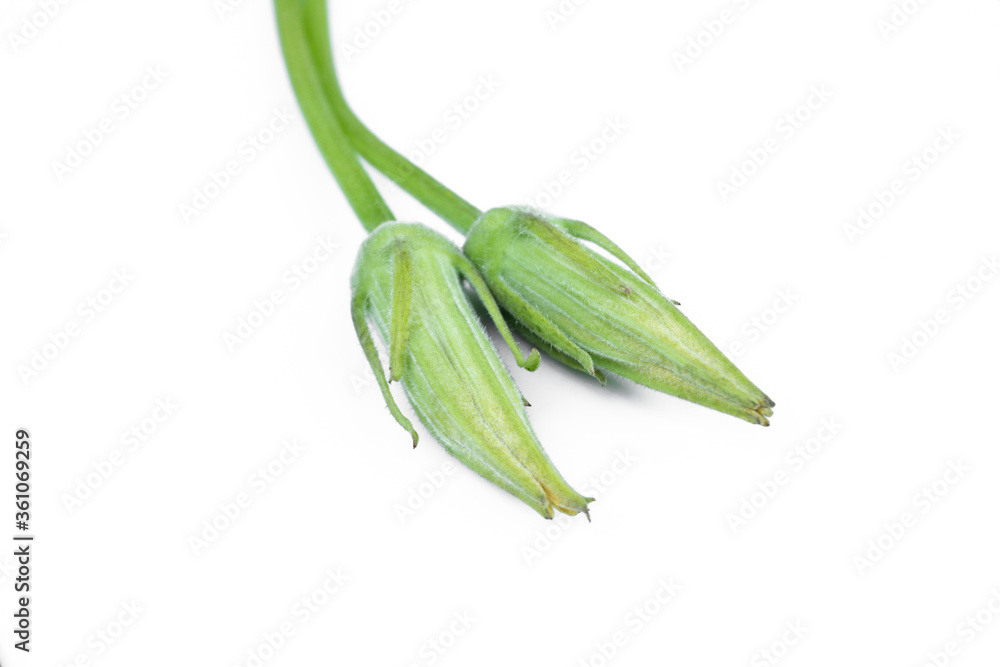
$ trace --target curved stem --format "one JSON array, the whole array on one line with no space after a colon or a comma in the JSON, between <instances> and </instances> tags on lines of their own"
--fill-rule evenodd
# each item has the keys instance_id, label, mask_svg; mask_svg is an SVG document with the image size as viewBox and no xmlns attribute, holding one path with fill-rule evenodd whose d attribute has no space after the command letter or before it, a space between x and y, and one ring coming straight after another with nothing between
<instances>
[{"instance_id":1,"label":"curved stem","mask_svg":"<svg viewBox=\"0 0 1000 667\"><path fill-rule=\"evenodd\" d=\"M348 138L336 119L321 85L321 77L315 66L306 38L304 17L300 0L275 0L275 8L281 46L289 75L297 100L317 145L353 210L366 230L371 231L383 222L395 219L355 154Z\"/></svg>"},{"instance_id":2,"label":"curved stem","mask_svg":"<svg viewBox=\"0 0 1000 667\"><path fill-rule=\"evenodd\" d=\"M305 6L306 28L315 65L318 71L327 100L354 148L366 161L463 234L467 233L481 212L382 141L361 122L348 105L339 84L333 60L326 0L302 0Z\"/></svg>"}]
</instances>

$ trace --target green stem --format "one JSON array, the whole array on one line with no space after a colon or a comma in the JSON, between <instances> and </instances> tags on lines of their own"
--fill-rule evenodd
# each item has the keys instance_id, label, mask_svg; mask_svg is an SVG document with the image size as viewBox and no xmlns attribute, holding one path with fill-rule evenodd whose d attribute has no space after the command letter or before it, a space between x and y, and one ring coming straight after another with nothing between
<instances>
[{"instance_id":1,"label":"green stem","mask_svg":"<svg viewBox=\"0 0 1000 667\"><path fill-rule=\"evenodd\" d=\"M310 41L312 54L327 100L356 151L370 164L463 234L467 233L481 212L382 141L361 122L348 105L339 84L333 59L326 0L299 0L305 3L306 31Z\"/></svg>"},{"instance_id":2,"label":"green stem","mask_svg":"<svg viewBox=\"0 0 1000 667\"><path fill-rule=\"evenodd\" d=\"M306 38L305 21L300 0L275 0L276 17L283 54L296 97L312 134L325 160L355 213L366 230L371 231L383 222L395 219L355 154L348 138L338 122L323 90L320 73L316 69Z\"/></svg>"}]
</instances>

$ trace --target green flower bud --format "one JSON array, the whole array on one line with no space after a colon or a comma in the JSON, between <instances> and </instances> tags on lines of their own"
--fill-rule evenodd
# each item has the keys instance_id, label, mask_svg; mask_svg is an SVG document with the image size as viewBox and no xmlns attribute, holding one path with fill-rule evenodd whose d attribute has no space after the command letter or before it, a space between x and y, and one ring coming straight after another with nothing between
<instances>
[{"instance_id":1,"label":"green flower bud","mask_svg":"<svg viewBox=\"0 0 1000 667\"><path fill-rule=\"evenodd\" d=\"M394 402L387 383L399 379L418 418L441 444L468 467L531 506L546 518L552 518L554 508L567 514L587 513L590 499L580 495L567 484L547 457L528 422L523 399L479 321L464 289L463 278L473 287L521 366L533 371L540 359L536 349L525 360L480 274L458 248L442 236L421 225L390 222L378 226L362 244L352 276L352 314L357 334L392 416L411 434L416 447L418 434ZM389 377L387 382L366 320L371 318L389 349Z\"/></svg>"},{"instance_id":2,"label":"green flower bud","mask_svg":"<svg viewBox=\"0 0 1000 667\"><path fill-rule=\"evenodd\" d=\"M605 369L649 387L766 426L774 404L734 366L676 307L677 303L663 296L646 273L614 243L584 222L551 218L529 209L511 207L493 209L482 214L469 230L463 251L483 275L497 301L510 314L530 342L567 364L603 379L598 369ZM591 242L622 262L624 267L583 245L580 241Z\"/></svg>"}]
</instances>

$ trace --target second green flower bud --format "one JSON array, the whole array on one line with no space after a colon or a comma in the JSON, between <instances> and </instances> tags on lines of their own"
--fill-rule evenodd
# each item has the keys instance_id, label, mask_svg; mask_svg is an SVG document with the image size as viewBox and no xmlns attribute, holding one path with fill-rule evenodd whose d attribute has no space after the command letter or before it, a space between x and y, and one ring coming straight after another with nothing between
<instances>
[{"instance_id":1,"label":"second green flower bud","mask_svg":"<svg viewBox=\"0 0 1000 667\"><path fill-rule=\"evenodd\" d=\"M528 340L560 361L603 379L599 369L611 371L635 382L757 424L768 425L774 403L754 385L679 311L674 302L662 295L649 276L625 252L597 230L579 221L551 218L533 210L509 207L485 211L469 230L464 248L465 254L481 271L498 303L512 316ZM593 243L620 261L622 265L583 245L581 241Z\"/></svg>"}]
</instances>

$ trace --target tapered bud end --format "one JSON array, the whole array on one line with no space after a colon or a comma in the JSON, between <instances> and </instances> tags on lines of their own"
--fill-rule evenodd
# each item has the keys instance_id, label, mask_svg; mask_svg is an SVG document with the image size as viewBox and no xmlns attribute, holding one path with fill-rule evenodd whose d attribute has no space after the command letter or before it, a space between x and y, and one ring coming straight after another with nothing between
<instances>
[{"instance_id":1,"label":"tapered bud end","mask_svg":"<svg viewBox=\"0 0 1000 667\"><path fill-rule=\"evenodd\" d=\"M470 228L463 250L481 272L497 300L527 334L527 338L561 362L596 375L595 367L610 371L641 384L765 426L774 403L754 385L657 288L630 256L597 230L579 221L551 218L530 209L509 207L487 210ZM580 242L592 243L607 252L616 262Z\"/></svg>"}]
</instances>

